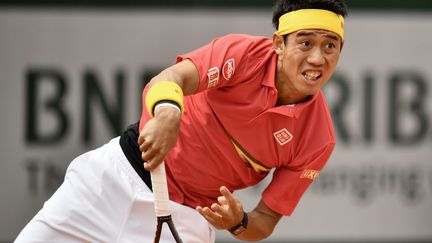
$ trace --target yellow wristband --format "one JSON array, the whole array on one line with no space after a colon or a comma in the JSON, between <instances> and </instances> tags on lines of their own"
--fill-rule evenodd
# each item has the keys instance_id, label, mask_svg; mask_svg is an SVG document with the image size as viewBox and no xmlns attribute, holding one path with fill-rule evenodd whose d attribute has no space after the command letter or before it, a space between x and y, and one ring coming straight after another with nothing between
<instances>
[{"instance_id":1,"label":"yellow wristband","mask_svg":"<svg viewBox=\"0 0 432 243\"><path fill-rule=\"evenodd\" d=\"M173 82L169 81L163 81L155 83L151 86L146 95L145 100L148 111L151 116L153 116L154 106L160 101L166 100L174 102L179 105L182 112L184 111L183 98L183 93L181 87L177 84Z\"/></svg>"}]
</instances>

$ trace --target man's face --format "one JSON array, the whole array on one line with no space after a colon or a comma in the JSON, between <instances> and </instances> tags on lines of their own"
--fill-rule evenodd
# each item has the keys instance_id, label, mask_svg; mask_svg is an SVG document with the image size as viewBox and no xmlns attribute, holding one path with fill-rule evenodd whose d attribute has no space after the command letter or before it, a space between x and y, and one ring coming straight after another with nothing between
<instances>
[{"instance_id":1,"label":"man's face","mask_svg":"<svg viewBox=\"0 0 432 243\"><path fill-rule=\"evenodd\" d=\"M299 30L299 31L289 34L285 42L282 36L275 34L273 38L274 47L278 56L277 72L276 77L276 87L279 93L278 102L282 104L288 104L300 102L309 96L317 93L332 75L340 56L342 42L340 37L332 32L323 30Z\"/></svg>"}]
</instances>

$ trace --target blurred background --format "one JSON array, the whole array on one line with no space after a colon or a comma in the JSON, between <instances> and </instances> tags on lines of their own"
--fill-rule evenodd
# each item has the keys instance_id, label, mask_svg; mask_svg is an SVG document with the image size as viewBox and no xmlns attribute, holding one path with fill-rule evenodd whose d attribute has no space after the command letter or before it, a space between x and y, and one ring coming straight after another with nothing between
<instances>
[{"instance_id":1,"label":"blurred background","mask_svg":"<svg viewBox=\"0 0 432 243\"><path fill-rule=\"evenodd\" d=\"M151 76L174 62L176 55L187 52L207 43L215 37L230 33L243 33L255 35L271 36L274 30L271 24L272 1L246 0L227 1L205 0L187 1L151 0L37 1L0 1L0 226L0 242L12 242L20 231L62 182L65 170L72 159L80 154L103 144L139 118L141 89ZM324 171L305 195L293 215L283 219L267 242L347 242L398 242L403 243L432 242L432 0L383 0L379 1L349 0L348 4L350 11L346 23L346 41L338 68L325 89L331 109L338 141L337 147ZM253 210L267 181L257 186L237 193L245 205L246 210ZM234 242L227 232L218 232L218 243Z\"/></svg>"}]
</instances>

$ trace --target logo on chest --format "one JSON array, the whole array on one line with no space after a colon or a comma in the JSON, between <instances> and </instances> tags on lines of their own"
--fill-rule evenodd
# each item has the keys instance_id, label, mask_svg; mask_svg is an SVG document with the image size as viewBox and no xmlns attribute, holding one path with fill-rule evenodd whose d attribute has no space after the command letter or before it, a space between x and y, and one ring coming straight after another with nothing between
<instances>
[{"instance_id":1,"label":"logo on chest","mask_svg":"<svg viewBox=\"0 0 432 243\"><path fill-rule=\"evenodd\" d=\"M285 128L282 129L274 133L273 134L276 140L281 146L286 144L290 141L291 141L293 137L291 133Z\"/></svg>"}]
</instances>

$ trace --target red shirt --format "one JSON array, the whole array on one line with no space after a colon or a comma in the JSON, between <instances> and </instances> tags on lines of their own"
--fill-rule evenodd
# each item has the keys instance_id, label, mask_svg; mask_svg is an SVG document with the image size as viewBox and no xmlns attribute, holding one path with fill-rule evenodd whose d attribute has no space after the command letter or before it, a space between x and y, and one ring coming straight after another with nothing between
<instances>
[{"instance_id":1,"label":"red shirt","mask_svg":"<svg viewBox=\"0 0 432 243\"><path fill-rule=\"evenodd\" d=\"M331 118L323 94L320 92L306 102L287 106L275 106L278 94L275 84L276 56L273 49L271 40L267 38L242 35L229 35L215 39L207 45L177 58L177 62L187 58L191 60L199 71L200 79L199 93L184 98L185 107L177 143L165 160L171 200L193 207L209 205L218 200L220 186L224 185L232 191L254 185L261 181L269 172L262 169L274 169L272 180L262 194L265 204L274 211L284 215L290 215L306 189L317 176L329 158L336 142ZM235 148L234 143L255 163L253 167ZM140 129L148 118L144 108Z\"/></svg>"}]
</instances>

